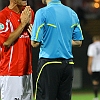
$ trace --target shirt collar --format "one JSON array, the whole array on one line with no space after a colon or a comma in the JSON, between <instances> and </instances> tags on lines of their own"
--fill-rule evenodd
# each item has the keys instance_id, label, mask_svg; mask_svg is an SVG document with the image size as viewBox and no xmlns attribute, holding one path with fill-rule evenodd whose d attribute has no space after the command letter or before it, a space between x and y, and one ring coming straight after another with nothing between
<instances>
[{"instance_id":1,"label":"shirt collar","mask_svg":"<svg viewBox=\"0 0 100 100\"><path fill-rule=\"evenodd\" d=\"M53 4L61 4L61 1L59 0L53 0L49 2L48 5Z\"/></svg>"}]
</instances>

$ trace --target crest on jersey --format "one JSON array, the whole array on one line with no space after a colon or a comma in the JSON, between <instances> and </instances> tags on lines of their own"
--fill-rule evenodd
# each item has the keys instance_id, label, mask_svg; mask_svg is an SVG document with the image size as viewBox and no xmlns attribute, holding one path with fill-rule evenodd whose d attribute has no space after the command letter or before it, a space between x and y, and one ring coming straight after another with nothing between
<instances>
[{"instance_id":1,"label":"crest on jersey","mask_svg":"<svg viewBox=\"0 0 100 100\"><path fill-rule=\"evenodd\" d=\"M0 23L0 30L3 30L4 28L4 24Z\"/></svg>"}]
</instances>

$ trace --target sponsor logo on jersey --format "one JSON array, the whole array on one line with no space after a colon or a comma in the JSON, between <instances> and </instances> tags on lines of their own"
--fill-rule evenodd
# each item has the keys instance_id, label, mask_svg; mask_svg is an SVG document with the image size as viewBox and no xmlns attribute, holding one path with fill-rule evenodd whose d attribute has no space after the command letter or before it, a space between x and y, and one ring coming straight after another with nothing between
<instances>
[{"instance_id":1,"label":"sponsor logo on jersey","mask_svg":"<svg viewBox=\"0 0 100 100\"><path fill-rule=\"evenodd\" d=\"M4 24L0 23L0 30L3 30L4 28Z\"/></svg>"}]
</instances>

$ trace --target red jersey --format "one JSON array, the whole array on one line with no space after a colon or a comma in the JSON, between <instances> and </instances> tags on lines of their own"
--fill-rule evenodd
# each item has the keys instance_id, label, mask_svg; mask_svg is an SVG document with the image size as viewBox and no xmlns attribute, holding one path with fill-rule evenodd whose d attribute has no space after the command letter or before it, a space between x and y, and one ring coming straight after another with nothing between
<instances>
[{"instance_id":1,"label":"red jersey","mask_svg":"<svg viewBox=\"0 0 100 100\"><path fill-rule=\"evenodd\" d=\"M0 46L0 62L1 60L1 56L2 58L1 51L2 53L2 48Z\"/></svg>"},{"instance_id":2,"label":"red jersey","mask_svg":"<svg viewBox=\"0 0 100 100\"><path fill-rule=\"evenodd\" d=\"M8 38L11 32L15 31L18 27L20 24L20 15L22 14L19 14L11 10L7 7L5 8L1 11L0 12L0 54L2 54L0 61L0 75L5 75L16 76L27 75L32 73L32 64L31 55L32 57L31 52L32 54L31 49L31 45L30 41L29 34L26 28L24 30L17 40L8 48L5 48L3 45L3 44ZM32 24L33 22L34 16L34 12L32 10Z\"/></svg>"}]
</instances>

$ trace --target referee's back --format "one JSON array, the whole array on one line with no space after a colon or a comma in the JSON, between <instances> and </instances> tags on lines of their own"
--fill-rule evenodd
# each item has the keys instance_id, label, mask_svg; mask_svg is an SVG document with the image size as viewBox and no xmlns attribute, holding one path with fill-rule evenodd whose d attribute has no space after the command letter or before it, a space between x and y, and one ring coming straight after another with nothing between
<instances>
[{"instance_id":1,"label":"referee's back","mask_svg":"<svg viewBox=\"0 0 100 100\"><path fill-rule=\"evenodd\" d=\"M72 9L62 4L60 0L56 0L58 1L51 1L47 6L40 9L36 12L36 18L38 19L42 19L37 22L36 23L34 30L32 31L33 35L31 39L35 41L41 42L41 44L39 56L41 59L41 57L46 58L64 58L66 59L73 58L72 51L72 39L75 40L81 40L83 39L82 34L81 28L79 22L77 15ZM35 33L37 32L38 35L37 36L39 37L37 37L33 34ZM38 33L37 31L38 29L39 29ZM78 32L75 32L76 31Z\"/></svg>"}]
</instances>

